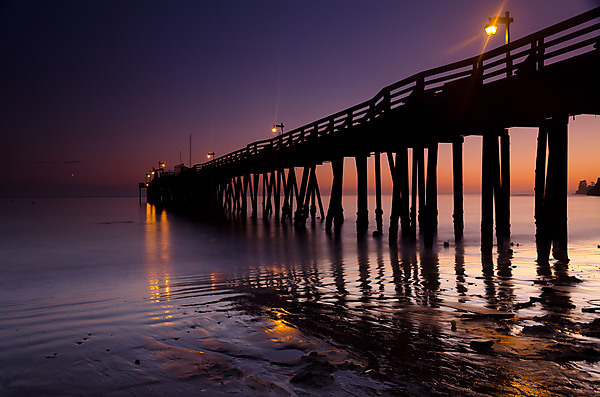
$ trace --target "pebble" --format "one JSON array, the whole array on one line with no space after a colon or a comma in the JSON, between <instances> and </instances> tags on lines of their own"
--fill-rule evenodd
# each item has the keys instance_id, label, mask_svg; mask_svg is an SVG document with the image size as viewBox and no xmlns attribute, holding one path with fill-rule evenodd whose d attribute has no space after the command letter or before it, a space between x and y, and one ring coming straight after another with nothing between
<instances>
[{"instance_id":1,"label":"pebble","mask_svg":"<svg viewBox=\"0 0 600 397\"><path fill-rule=\"evenodd\" d=\"M474 341L470 341L470 347L474 350L481 351L490 349L493 345L495 341L489 340L472 340Z\"/></svg>"}]
</instances>

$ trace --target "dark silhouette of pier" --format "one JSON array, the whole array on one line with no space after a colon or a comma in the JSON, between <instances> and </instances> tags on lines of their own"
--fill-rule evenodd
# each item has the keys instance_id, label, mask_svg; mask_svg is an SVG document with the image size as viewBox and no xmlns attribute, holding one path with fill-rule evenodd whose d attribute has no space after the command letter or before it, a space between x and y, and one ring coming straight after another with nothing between
<instances>
[{"instance_id":1,"label":"dark silhouette of pier","mask_svg":"<svg viewBox=\"0 0 600 397\"><path fill-rule=\"evenodd\" d=\"M438 145L443 142L452 144L454 205L453 216L455 237L458 242L463 238L463 142L465 136L482 135L482 194L481 241L482 253L492 253L495 223L497 246L500 251L508 250L510 242L510 186L509 127L539 127L535 177L535 213L538 260L548 260L551 251L556 259L567 260L567 165L568 117L581 114L600 114L600 6L587 12L477 56L419 73L385 87L369 100L267 140L250 143L246 147L168 176L159 173L148 183L148 203L207 216L223 216L258 219L259 197L262 193L262 217L302 226L319 212L328 230L337 230L343 221L342 192L343 162L348 156L355 159L357 178L357 231L361 236L367 232L369 221L367 197L367 158L374 154L376 191L375 236L383 233L383 214L381 200L381 154L386 153L393 184L389 239L394 241L399 237L417 240L417 224L425 246L432 246L437 228L437 179ZM333 174L329 205L325 215L315 168L326 162L331 162ZM408 151L412 149L412 168L408 163ZM412 186L409 186L409 169L412 169ZM302 168L302 175L296 175L296 168Z\"/></svg>"}]
</instances>

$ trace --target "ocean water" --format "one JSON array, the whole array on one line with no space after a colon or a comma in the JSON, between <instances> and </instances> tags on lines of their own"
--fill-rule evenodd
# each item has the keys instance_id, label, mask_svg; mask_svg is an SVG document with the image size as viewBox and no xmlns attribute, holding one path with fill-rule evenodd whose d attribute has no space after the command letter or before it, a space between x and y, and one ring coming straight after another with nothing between
<instances>
[{"instance_id":1,"label":"ocean water","mask_svg":"<svg viewBox=\"0 0 600 397\"><path fill-rule=\"evenodd\" d=\"M482 260L479 247L480 197L474 194L465 196L465 241L454 244L451 220L452 196L439 196L439 228L434 248L426 251L420 244L389 243L387 237L356 239L354 197L346 196L344 206L346 219L339 237L326 234L320 219L301 230L272 221L209 223L158 209L133 198L68 198L0 199L0 396L47 395L271 395L536 395L560 394L589 395L600 391L600 304L600 198L569 196L569 263L536 264L532 196L516 196L511 199L512 256L494 255L491 261ZM389 208L384 208L384 232L388 229ZM478 341L494 342L491 348L479 348Z\"/></svg>"}]
</instances>

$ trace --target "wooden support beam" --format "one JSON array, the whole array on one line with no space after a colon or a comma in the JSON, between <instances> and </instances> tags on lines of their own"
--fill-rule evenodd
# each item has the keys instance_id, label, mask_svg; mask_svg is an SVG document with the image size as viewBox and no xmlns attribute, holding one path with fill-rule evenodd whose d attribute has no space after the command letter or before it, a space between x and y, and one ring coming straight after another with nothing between
<instances>
[{"instance_id":1,"label":"wooden support beam","mask_svg":"<svg viewBox=\"0 0 600 397\"><path fill-rule=\"evenodd\" d=\"M452 143L453 177L453 199L454 203L453 208L453 217L455 240L457 242L462 241L464 230L464 219L463 196L463 139L462 137Z\"/></svg>"},{"instance_id":2,"label":"wooden support beam","mask_svg":"<svg viewBox=\"0 0 600 397\"><path fill-rule=\"evenodd\" d=\"M417 195L418 185L417 183L418 179L418 175L417 171L418 167L418 160L415 153L415 149L413 147L412 152L413 153L412 160L412 186L411 190L412 196L411 196L410 219L410 234L409 236L412 241L416 241L417 217Z\"/></svg>"},{"instance_id":3,"label":"wooden support beam","mask_svg":"<svg viewBox=\"0 0 600 397\"><path fill-rule=\"evenodd\" d=\"M499 252L503 251L503 234L502 220L505 216L503 211L501 186L500 181L500 162L499 151L498 132L496 131L490 134L488 158L490 170L490 176L493 189L493 197L495 213L497 248Z\"/></svg>"},{"instance_id":4,"label":"wooden support beam","mask_svg":"<svg viewBox=\"0 0 600 397\"><path fill-rule=\"evenodd\" d=\"M248 215L247 212L247 197L250 190L250 195L251 193L251 183L250 174L244 174L242 184L243 184L242 191L242 202L241 215L243 220L246 220Z\"/></svg>"},{"instance_id":5,"label":"wooden support beam","mask_svg":"<svg viewBox=\"0 0 600 397\"><path fill-rule=\"evenodd\" d=\"M501 241L498 239L499 250L505 251L509 249L510 245L510 235L511 231L510 218L510 194L511 190L510 177L510 137L507 129L504 129L500 134L500 178L501 200L502 212L503 216L498 225L501 227Z\"/></svg>"},{"instance_id":6,"label":"wooden support beam","mask_svg":"<svg viewBox=\"0 0 600 397\"><path fill-rule=\"evenodd\" d=\"M321 198L320 191L316 174L315 172L314 179L314 189L316 193L316 196L319 208L321 221L323 221L325 218L324 210Z\"/></svg>"},{"instance_id":7,"label":"wooden support beam","mask_svg":"<svg viewBox=\"0 0 600 397\"><path fill-rule=\"evenodd\" d=\"M484 133L482 141L482 174L481 213L481 250L484 255L491 255L493 244L493 170L491 158L493 154L493 140L497 140L497 136Z\"/></svg>"},{"instance_id":8,"label":"wooden support beam","mask_svg":"<svg viewBox=\"0 0 600 397\"><path fill-rule=\"evenodd\" d=\"M367 194L368 196L367 187L367 159L368 155L364 154L362 155L355 156L356 169L357 173L357 218L356 222L357 228L357 232L359 236L364 235L368 229L368 203Z\"/></svg>"},{"instance_id":9,"label":"wooden support beam","mask_svg":"<svg viewBox=\"0 0 600 397\"><path fill-rule=\"evenodd\" d=\"M253 173L253 191L251 199L252 203L252 212L251 216L253 220L257 220L258 214L258 198L259 182L260 174L255 173L254 175Z\"/></svg>"},{"instance_id":10,"label":"wooden support beam","mask_svg":"<svg viewBox=\"0 0 600 397\"><path fill-rule=\"evenodd\" d=\"M280 220L280 213L281 207L280 202L281 186L281 182L283 170L279 169L272 172L275 176L275 182L273 187L274 189L274 202L275 218L276 222Z\"/></svg>"},{"instance_id":11,"label":"wooden support beam","mask_svg":"<svg viewBox=\"0 0 600 397\"><path fill-rule=\"evenodd\" d=\"M269 218L272 212L271 194L272 190L272 184L273 180L269 178L269 173L264 171L263 176L263 219L266 220Z\"/></svg>"},{"instance_id":12,"label":"wooden support beam","mask_svg":"<svg viewBox=\"0 0 600 397\"><path fill-rule=\"evenodd\" d=\"M265 210L264 219L270 218L273 213L274 209L273 197L276 185L276 171L272 170L271 172L266 172L262 175L264 175L264 182L266 186L266 198L262 198L265 200Z\"/></svg>"},{"instance_id":13,"label":"wooden support beam","mask_svg":"<svg viewBox=\"0 0 600 397\"><path fill-rule=\"evenodd\" d=\"M267 177L266 172L262 174L262 209L263 219L266 219L266 199L265 201L266 195Z\"/></svg>"},{"instance_id":14,"label":"wooden support beam","mask_svg":"<svg viewBox=\"0 0 600 397\"><path fill-rule=\"evenodd\" d=\"M294 222L295 226L304 226L307 216L304 212L305 198L307 190L308 180L310 172L310 167L305 166L303 170L301 185L299 194L297 197L297 209L294 215Z\"/></svg>"},{"instance_id":15,"label":"wooden support beam","mask_svg":"<svg viewBox=\"0 0 600 397\"><path fill-rule=\"evenodd\" d=\"M381 195L381 175L380 156L380 152L375 152L374 156L375 166L375 171L376 205L375 213L376 223L376 231L373 232L373 236L379 236L383 234L383 215Z\"/></svg>"},{"instance_id":16,"label":"wooden support beam","mask_svg":"<svg viewBox=\"0 0 600 397\"><path fill-rule=\"evenodd\" d=\"M552 245L552 254L555 259L562 261L568 261L567 248L567 188L568 174L567 170L568 164L568 117L558 117L547 121L548 125L548 161L545 200L547 207L546 216L553 218L547 221L549 228Z\"/></svg>"},{"instance_id":17,"label":"wooden support beam","mask_svg":"<svg viewBox=\"0 0 600 397\"><path fill-rule=\"evenodd\" d=\"M418 186L418 199L419 203L418 210L418 219L419 229L422 234L425 228L424 223L426 202L425 201L426 197L425 186L425 179L424 156L424 147L413 148L413 154L417 160Z\"/></svg>"},{"instance_id":18,"label":"wooden support beam","mask_svg":"<svg viewBox=\"0 0 600 397\"><path fill-rule=\"evenodd\" d=\"M545 204L546 174L547 143L548 137L548 132L547 125L544 123L539 127L537 145L536 165L535 174L535 208L534 212L536 227L536 246L538 263L544 263L548 262L550 251L550 247L551 243L549 238Z\"/></svg>"},{"instance_id":19,"label":"wooden support beam","mask_svg":"<svg viewBox=\"0 0 600 397\"><path fill-rule=\"evenodd\" d=\"M315 223L316 215L317 212L316 199L318 187L316 175L316 165L312 165L309 178L309 186L308 190L310 193L310 198L307 193L307 201L305 207L305 215L309 213L313 224Z\"/></svg>"},{"instance_id":20,"label":"wooden support beam","mask_svg":"<svg viewBox=\"0 0 600 397\"><path fill-rule=\"evenodd\" d=\"M290 205L290 191L289 187L291 186L289 182L291 171L288 171L288 176L286 177L285 170L282 170L281 178L284 197L283 200L282 212L281 219L281 223L285 223L289 219L288 216Z\"/></svg>"},{"instance_id":21,"label":"wooden support beam","mask_svg":"<svg viewBox=\"0 0 600 397\"><path fill-rule=\"evenodd\" d=\"M309 167L309 172L305 195L304 198L302 208L302 213L305 220L309 218L311 206L311 202L313 190L313 167Z\"/></svg>"},{"instance_id":22,"label":"wooden support beam","mask_svg":"<svg viewBox=\"0 0 600 397\"><path fill-rule=\"evenodd\" d=\"M329 204L326 219L326 231L331 232L333 226L336 233L340 231L341 224L343 223L343 214L342 197L344 160L343 156L335 159L331 161L333 177Z\"/></svg>"},{"instance_id":23,"label":"wooden support beam","mask_svg":"<svg viewBox=\"0 0 600 397\"><path fill-rule=\"evenodd\" d=\"M396 155L396 162L395 166L396 172L396 178L400 188L400 203L399 212L402 238L408 239L410 235L409 189L408 162L408 148L401 148Z\"/></svg>"},{"instance_id":24,"label":"wooden support beam","mask_svg":"<svg viewBox=\"0 0 600 397\"><path fill-rule=\"evenodd\" d=\"M398 237L398 233L399 227L398 223L400 218L401 194L399 179L397 173L394 156L392 152L387 152L388 163L392 180L392 198L390 218L390 223L388 233L390 243L391 242L396 242Z\"/></svg>"},{"instance_id":25,"label":"wooden support beam","mask_svg":"<svg viewBox=\"0 0 600 397\"><path fill-rule=\"evenodd\" d=\"M437 171L438 149L438 143L436 142L428 146L427 172L426 189L426 196L425 209L426 215L424 235L424 242L426 247L432 247L435 234L437 230Z\"/></svg>"},{"instance_id":26,"label":"wooden support beam","mask_svg":"<svg viewBox=\"0 0 600 397\"><path fill-rule=\"evenodd\" d=\"M293 215L294 197L298 195L297 188L296 178L295 173L295 168L291 167L288 172L287 181L284 173L282 176L284 180L284 193L285 193L283 209L282 223L288 221L293 222Z\"/></svg>"},{"instance_id":27,"label":"wooden support beam","mask_svg":"<svg viewBox=\"0 0 600 397\"><path fill-rule=\"evenodd\" d=\"M234 195L235 193L235 216L239 218L240 216L241 218L242 208L242 203L243 189L241 176L237 176L235 179L235 184L234 186L235 190Z\"/></svg>"}]
</instances>

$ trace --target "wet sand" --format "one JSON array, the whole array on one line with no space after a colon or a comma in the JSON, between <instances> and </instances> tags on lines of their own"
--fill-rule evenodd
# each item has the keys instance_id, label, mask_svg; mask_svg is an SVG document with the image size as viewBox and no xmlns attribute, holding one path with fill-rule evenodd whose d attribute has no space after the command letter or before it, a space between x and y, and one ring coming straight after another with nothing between
<instances>
[{"instance_id":1,"label":"wet sand","mask_svg":"<svg viewBox=\"0 0 600 397\"><path fill-rule=\"evenodd\" d=\"M580 235L572 230L571 263L536 264L534 244L527 231L514 222L514 254L482 259L476 243L442 245L448 232L441 226L435 251L428 251L412 245L389 245L385 238L357 241L349 220L341 237L328 236L318 228L301 231L269 225L231 225L219 230L172 215L143 210L136 219L126 210L116 217L113 203L97 220L73 216L74 223L88 228L65 226L62 233L52 224L53 235L42 231L20 247L16 237L4 248L14 265L0 283L0 396L78 396L91 395L116 396L190 395L293 396L445 396L600 395L600 301L596 298L600 285L600 250L592 242L597 235L584 228ZM40 242L34 253L24 249L32 240Z\"/></svg>"}]
</instances>

